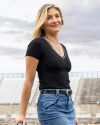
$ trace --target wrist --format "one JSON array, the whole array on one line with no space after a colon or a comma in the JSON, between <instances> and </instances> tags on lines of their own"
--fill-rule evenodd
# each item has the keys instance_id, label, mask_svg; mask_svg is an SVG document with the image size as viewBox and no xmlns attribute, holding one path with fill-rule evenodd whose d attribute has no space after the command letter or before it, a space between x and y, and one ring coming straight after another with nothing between
<instances>
[{"instance_id":1,"label":"wrist","mask_svg":"<svg viewBox=\"0 0 100 125\"><path fill-rule=\"evenodd\" d=\"M25 113L19 113L19 115L25 117Z\"/></svg>"}]
</instances>

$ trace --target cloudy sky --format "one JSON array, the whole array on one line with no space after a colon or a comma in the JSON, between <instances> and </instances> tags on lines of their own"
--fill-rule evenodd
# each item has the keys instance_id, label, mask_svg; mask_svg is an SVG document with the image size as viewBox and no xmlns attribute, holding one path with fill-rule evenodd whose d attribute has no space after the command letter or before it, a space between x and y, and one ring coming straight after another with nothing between
<instances>
[{"instance_id":1,"label":"cloudy sky","mask_svg":"<svg viewBox=\"0 0 100 125\"><path fill-rule=\"evenodd\" d=\"M39 9L43 4L52 3L58 5L61 9L63 15L64 23L59 33L59 37L60 43L64 44L65 45L68 52L68 54L72 64L72 68L71 72L86 71L100 71L100 1L98 0L35 0L37 1L31 0L26 0L28 1L22 0L0 0L0 73L25 73L26 69L26 62L25 55L27 47L30 41L31 36L34 28L34 25L37 13Z\"/></svg>"}]
</instances>

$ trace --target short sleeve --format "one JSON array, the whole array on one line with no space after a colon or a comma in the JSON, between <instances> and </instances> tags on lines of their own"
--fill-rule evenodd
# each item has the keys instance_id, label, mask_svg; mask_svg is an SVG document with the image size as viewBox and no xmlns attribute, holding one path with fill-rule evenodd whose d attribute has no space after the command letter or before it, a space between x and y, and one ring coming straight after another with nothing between
<instances>
[{"instance_id":1,"label":"short sleeve","mask_svg":"<svg viewBox=\"0 0 100 125\"><path fill-rule=\"evenodd\" d=\"M37 39L33 39L35 40L32 40L29 44L27 48L26 55L24 56L30 56L34 57L39 60L40 60L41 55L42 51L42 47L41 49L42 45L41 47L41 41Z\"/></svg>"}]
</instances>

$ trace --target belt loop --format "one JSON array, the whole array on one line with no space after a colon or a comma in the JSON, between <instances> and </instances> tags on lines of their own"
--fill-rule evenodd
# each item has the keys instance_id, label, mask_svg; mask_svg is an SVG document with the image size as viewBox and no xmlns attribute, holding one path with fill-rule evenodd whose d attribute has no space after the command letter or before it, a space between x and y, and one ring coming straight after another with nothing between
<instances>
[{"instance_id":1,"label":"belt loop","mask_svg":"<svg viewBox=\"0 0 100 125\"><path fill-rule=\"evenodd\" d=\"M69 97L68 95L67 106L67 110L69 106Z\"/></svg>"},{"instance_id":2,"label":"belt loop","mask_svg":"<svg viewBox=\"0 0 100 125\"><path fill-rule=\"evenodd\" d=\"M42 91L44 90L40 90L40 94L42 94Z\"/></svg>"},{"instance_id":3,"label":"belt loop","mask_svg":"<svg viewBox=\"0 0 100 125\"><path fill-rule=\"evenodd\" d=\"M56 96L59 97L59 89L56 89Z\"/></svg>"}]
</instances>

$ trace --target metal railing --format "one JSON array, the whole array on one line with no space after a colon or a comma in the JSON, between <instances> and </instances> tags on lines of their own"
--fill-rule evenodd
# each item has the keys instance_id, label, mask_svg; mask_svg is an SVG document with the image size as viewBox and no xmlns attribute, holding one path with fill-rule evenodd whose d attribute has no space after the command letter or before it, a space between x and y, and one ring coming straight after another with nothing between
<instances>
[{"instance_id":1,"label":"metal railing","mask_svg":"<svg viewBox=\"0 0 100 125\"><path fill-rule=\"evenodd\" d=\"M87 78L100 78L100 71L88 71L86 72L69 72L69 77L74 77ZM9 78L25 78L25 73L0 73L0 79ZM36 76L34 77L38 78L37 72L36 71Z\"/></svg>"},{"instance_id":2,"label":"metal railing","mask_svg":"<svg viewBox=\"0 0 100 125\"><path fill-rule=\"evenodd\" d=\"M86 72L69 72L69 77L74 77L87 78L100 78L100 71L88 71Z\"/></svg>"}]
</instances>

